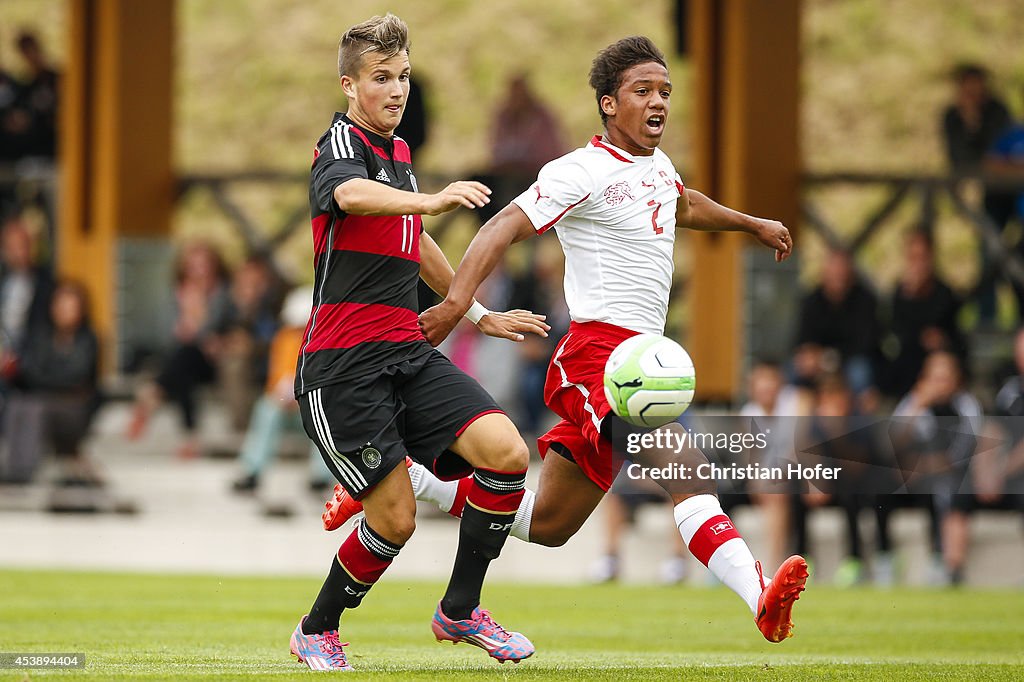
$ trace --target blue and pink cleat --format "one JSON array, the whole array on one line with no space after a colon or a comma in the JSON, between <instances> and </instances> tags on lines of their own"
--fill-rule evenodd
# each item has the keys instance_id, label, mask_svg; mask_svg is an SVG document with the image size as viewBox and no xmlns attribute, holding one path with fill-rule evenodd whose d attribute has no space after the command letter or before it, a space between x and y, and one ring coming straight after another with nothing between
<instances>
[{"instance_id":1,"label":"blue and pink cleat","mask_svg":"<svg viewBox=\"0 0 1024 682\"><path fill-rule=\"evenodd\" d=\"M507 631L493 620L488 611L477 607L472 613L470 619L455 621L451 620L443 613L439 603L432 620L431 627L438 642L450 641L454 644L464 642L483 649L488 655L502 663L509 660L516 663L531 656L535 651L533 644L521 633Z\"/></svg>"},{"instance_id":2,"label":"blue and pink cleat","mask_svg":"<svg viewBox=\"0 0 1024 682\"><path fill-rule=\"evenodd\" d=\"M343 647L349 644L340 642L338 630L333 630L318 634L307 635L302 632L302 624L307 616L303 616L291 637L290 644L291 653L297 657L300 663L304 663L313 671L352 671L355 669L348 663Z\"/></svg>"}]
</instances>

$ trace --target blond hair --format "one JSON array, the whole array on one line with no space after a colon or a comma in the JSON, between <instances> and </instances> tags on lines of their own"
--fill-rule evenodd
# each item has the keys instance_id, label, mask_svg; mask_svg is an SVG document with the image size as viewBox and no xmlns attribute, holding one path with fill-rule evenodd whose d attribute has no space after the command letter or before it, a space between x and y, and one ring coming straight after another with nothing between
<instances>
[{"instance_id":1,"label":"blond hair","mask_svg":"<svg viewBox=\"0 0 1024 682\"><path fill-rule=\"evenodd\" d=\"M408 53L410 46L407 24L394 14L389 13L384 16L375 16L368 20L352 27L344 33L339 42L338 69L339 77L346 75L353 77L358 73L363 55L369 52L379 52L386 60L404 51Z\"/></svg>"}]
</instances>

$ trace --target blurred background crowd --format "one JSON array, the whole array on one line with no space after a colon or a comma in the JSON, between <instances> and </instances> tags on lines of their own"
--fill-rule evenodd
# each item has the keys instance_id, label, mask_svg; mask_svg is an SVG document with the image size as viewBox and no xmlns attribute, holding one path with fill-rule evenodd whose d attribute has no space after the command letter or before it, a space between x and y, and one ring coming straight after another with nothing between
<instances>
[{"instance_id":1,"label":"blurred background crowd","mask_svg":"<svg viewBox=\"0 0 1024 682\"><path fill-rule=\"evenodd\" d=\"M938 475L898 494L741 486L724 494L728 505L754 505L761 511L770 564L795 551L814 558L807 520L821 508L839 508L845 520L845 558L833 578L838 584L892 584L899 579L898 549L889 535L890 515L907 506L928 517L934 584L959 584L969 561L971 514L981 509L1024 516L1024 425L1024 366L1024 99L991 76L987 64L970 62L946 70L947 104L917 114L947 166L939 175L984 227L943 227L931 196L918 211L885 223L880 212L869 230L885 229L890 252L883 267L862 248L868 236L833 240L809 218L796 239L802 291L788 291L793 311L770 344L751 343L744 365L745 384L730 404L698 402L692 414L736 414L751 418L826 417L822 443L842 419L904 417L909 425L896 439L901 450L944 463L972 481L964 495ZM237 475L224 495L256 493L281 449L306 450L291 393L295 358L310 306L310 275L268 240L249 250L190 225L165 244L158 315L166 327L118 354L117 367L104 366L103 342L90 325L90 298L81 284L59 276L54 265L57 188L52 169L59 152L60 68L47 58L48 48L28 26L13 38L18 64L0 65L0 440L0 485L58 485L100 489L116 483L117 473L102 465L103 453L89 452L90 427L102 409L126 410L125 441L143 437L155 412L172 409L181 422L174 452L183 462L211 456L238 457ZM485 385L514 418L528 442L551 423L540 394L548 360L569 319L561 290L562 258L554 233L523 244L484 285L478 297L492 309L527 308L547 315L552 335L515 345L485 337L464 321L441 349ZM495 199L487 209L426 225L456 263L468 234L529 185L541 166L597 133L596 115L586 128L564 122L559 101L540 93L531 70L504 70L500 94L477 104L476 123L489 131L483 160L458 172L489 184ZM446 121L431 111L446 85L417 70L400 134L409 142L415 158L449 155ZM657 491L620 481L605 507L606 548L591 570L593 580L612 581L622 572L622 539L641 504L663 504ZM661 576L670 583L686 579L685 550L666 526L665 537L672 549ZM869 439L845 444L844 460L870 464L877 458L878 446ZM309 454L309 489L318 496L333 484L314 451ZM695 324L676 297L667 334L680 339ZM218 411L230 436L210 443L202 426L209 411ZM957 420L956 437L934 426L939 419ZM447 175L433 166L422 174L436 184ZM686 286L685 262L677 272L677 296ZM328 70L313 88L331 88L333 81ZM685 125L676 123L668 137L686 137ZM293 188L295 206L305 197L300 183ZM423 286L422 307L437 299ZM326 122L329 110L309 113ZM874 526L864 537L864 518Z\"/></svg>"}]
</instances>

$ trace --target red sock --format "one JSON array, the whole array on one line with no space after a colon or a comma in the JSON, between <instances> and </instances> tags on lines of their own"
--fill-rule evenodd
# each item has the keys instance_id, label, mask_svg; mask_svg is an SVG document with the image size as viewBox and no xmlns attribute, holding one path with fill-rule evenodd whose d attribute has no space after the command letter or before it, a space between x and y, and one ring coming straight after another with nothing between
<instances>
[{"instance_id":1,"label":"red sock","mask_svg":"<svg viewBox=\"0 0 1024 682\"><path fill-rule=\"evenodd\" d=\"M756 613L757 601L761 591L760 579L753 556L732 522L724 513L717 498L709 493L686 498L674 508L674 515L680 534L693 556L703 563L718 579L744 599L751 611Z\"/></svg>"},{"instance_id":2,"label":"red sock","mask_svg":"<svg viewBox=\"0 0 1024 682\"><path fill-rule=\"evenodd\" d=\"M473 475L459 479L455 499L450 510L446 512L456 518L461 518L462 516L466 501L470 491L473 487Z\"/></svg>"},{"instance_id":3,"label":"red sock","mask_svg":"<svg viewBox=\"0 0 1024 682\"><path fill-rule=\"evenodd\" d=\"M302 627L305 634L319 633L338 629L340 617L344 609L357 607L365 595L391 564L401 547L389 542L372 530L364 520L348 537L342 544L332 564L331 569Z\"/></svg>"},{"instance_id":4,"label":"red sock","mask_svg":"<svg viewBox=\"0 0 1024 682\"><path fill-rule=\"evenodd\" d=\"M385 540L369 527L367 523L363 522L349 535L338 551L338 561L350 576L358 582L368 586L376 582L390 565L393 559L398 553L399 547Z\"/></svg>"}]
</instances>

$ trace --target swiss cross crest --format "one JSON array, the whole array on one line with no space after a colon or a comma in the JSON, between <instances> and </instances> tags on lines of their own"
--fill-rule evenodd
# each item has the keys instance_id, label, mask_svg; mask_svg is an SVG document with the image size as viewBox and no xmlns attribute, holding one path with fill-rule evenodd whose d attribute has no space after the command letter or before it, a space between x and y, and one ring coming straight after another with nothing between
<instances>
[{"instance_id":1,"label":"swiss cross crest","mask_svg":"<svg viewBox=\"0 0 1024 682\"><path fill-rule=\"evenodd\" d=\"M717 536L723 533L734 529L734 527L730 521L723 520L711 526L710 530Z\"/></svg>"},{"instance_id":2,"label":"swiss cross crest","mask_svg":"<svg viewBox=\"0 0 1024 682\"><path fill-rule=\"evenodd\" d=\"M629 184L625 181L620 181L606 188L603 195L607 203L612 206L617 206L624 202L627 198L631 200L636 200L631 193Z\"/></svg>"}]
</instances>

